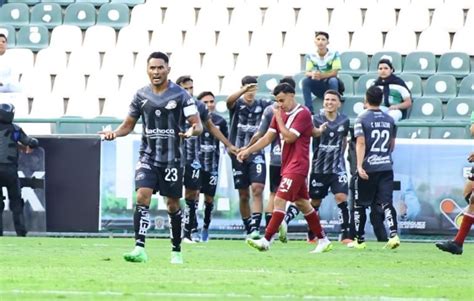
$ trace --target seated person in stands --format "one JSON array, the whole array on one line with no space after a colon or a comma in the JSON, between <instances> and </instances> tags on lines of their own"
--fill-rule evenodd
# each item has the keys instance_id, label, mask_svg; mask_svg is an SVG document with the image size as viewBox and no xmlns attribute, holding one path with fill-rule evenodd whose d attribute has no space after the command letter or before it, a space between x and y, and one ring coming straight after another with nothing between
<instances>
[{"instance_id":1,"label":"seated person in stands","mask_svg":"<svg viewBox=\"0 0 474 301\"><path fill-rule=\"evenodd\" d=\"M400 78L392 73L395 71L390 60L384 58L379 60L378 65L378 77L374 84L380 87L383 91L383 105L381 108L385 107L388 113L396 122L407 117L407 111L412 105L411 93L405 82Z\"/></svg>"},{"instance_id":2,"label":"seated person in stands","mask_svg":"<svg viewBox=\"0 0 474 301\"><path fill-rule=\"evenodd\" d=\"M6 35L0 32L0 93L4 93L19 92L20 88L18 81L18 75L14 73L14 69L12 64L8 60L5 54L8 47L8 41Z\"/></svg>"}]
</instances>

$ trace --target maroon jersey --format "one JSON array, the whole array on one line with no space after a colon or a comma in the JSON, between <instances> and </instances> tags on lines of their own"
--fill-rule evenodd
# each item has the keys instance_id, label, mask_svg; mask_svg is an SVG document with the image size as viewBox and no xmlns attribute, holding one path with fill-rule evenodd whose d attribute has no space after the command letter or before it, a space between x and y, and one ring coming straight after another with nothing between
<instances>
[{"instance_id":1,"label":"maroon jersey","mask_svg":"<svg viewBox=\"0 0 474 301\"><path fill-rule=\"evenodd\" d=\"M299 105L290 112L282 112L282 119L286 126L290 131L298 136L297 140L293 143L286 143L281 139L282 159L281 175L294 174L303 175L305 178L308 174L309 168L309 151L313 125L312 121L311 114L307 108L301 105ZM275 117L273 117L269 130L275 132L280 135L277 123Z\"/></svg>"}]
</instances>

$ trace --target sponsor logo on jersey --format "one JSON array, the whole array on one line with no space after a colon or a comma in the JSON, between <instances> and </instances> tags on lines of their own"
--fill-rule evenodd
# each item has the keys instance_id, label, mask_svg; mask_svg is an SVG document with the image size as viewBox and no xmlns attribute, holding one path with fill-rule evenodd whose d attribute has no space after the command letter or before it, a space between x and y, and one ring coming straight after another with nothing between
<instances>
[{"instance_id":1,"label":"sponsor logo on jersey","mask_svg":"<svg viewBox=\"0 0 474 301\"><path fill-rule=\"evenodd\" d=\"M238 176L243 175L243 172L241 171L239 171L235 169L233 169L233 176Z\"/></svg>"},{"instance_id":2,"label":"sponsor logo on jersey","mask_svg":"<svg viewBox=\"0 0 474 301\"><path fill-rule=\"evenodd\" d=\"M145 131L145 136L149 138L158 139L166 139L175 137L175 133L174 129L160 129L156 128L154 129L150 129L146 128Z\"/></svg>"},{"instance_id":3,"label":"sponsor logo on jersey","mask_svg":"<svg viewBox=\"0 0 474 301\"><path fill-rule=\"evenodd\" d=\"M273 154L277 155L281 155L281 150L280 145L276 145L273 149Z\"/></svg>"},{"instance_id":4,"label":"sponsor logo on jersey","mask_svg":"<svg viewBox=\"0 0 474 301\"><path fill-rule=\"evenodd\" d=\"M337 130L337 132L343 132L344 130L344 126L342 125L340 125Z\"/></svg>"},{"instance_id":5,"label":"sponsor logo on jersey","mask_svg":"<svg viewBox=\"0 0 474 301\"><path fill-rule=\"evenodd\" d=\"M192 164L191 162L191 167L194 169L201 169L202 166L201 165L199 161L197 160L193 160Z\"/></svg>"},{"instance_id":6,"label":"sponsor logo on jersey","mask_svg":"<svg viewBox=\"0 0 474 301\"><path fill-rule=\"evenodd\" d=\"M264 156L259 155L257 156L253 159L253 163L258 164L264 164L265 162L264 158L262 157Z\"/></svg>"},{"instance_id":7,"label":"sponsor logo on jersey","mask_svg":"<svg viewBox=\"0 0 474 301\"><path fill-rule=\"evenodd\" d=\"M243 124L240 123L236 126L243 132L252 132L252 133L258 130L258 126Z\"/></svg>"},{"instance_id":8,"label":"sponsor logo on jersey","mask_svg":"<svg viewBox=\"0 0 474 301\"><path fill-rule=\"evenodd\" d=\"M151 169L150 165L142 162L138 162L136 166L136 170L144 168L142 169L146 169L151 170Z\"/></svg>"},{"instance_id":9,"label":"sponsor logo on jersey","mask_svg":"<svg viewBox=\"0 0 474 301\"><path fill-rule=\"evenodd\" d=\"M384 156L372 155L367 158L367 163L371 165L392 164L391 163L390 156Z\"/></svg>"},{"instance_id":10,"label":"sponsor logo on jersey","mask_svg":"<svg viewBox=\"0 0 474 301\"><path fill-rule=\"evenodd\" d=\"M170 100L172 101L169 101L165 107L165 109L171 110L177 107L177 102L174 100ZM191 102L194 103L194 101Z\"/></svg>"},{"instance_id":11,"label":"sponsor logo on jersey","mask_svg":"<svg viewBox=\"0 0 474 301\"><path fill-rule=\"evenodd\" d=\"M201 152L205 153L214 152L216 150L216 146L214 145L207 145L201 144Z\"/></svg>"},{"instance_id":12,"label":"sponsor logo on jersey","mask_svg":"<svg viewBox=\"0 0 474 301\"><path fill-rule=\"evenodd\" d=\"M261 106L257 106L254 111L254 113L259 113L263 111L261 110L263 110Z\"/></svg>"}]
</instances>

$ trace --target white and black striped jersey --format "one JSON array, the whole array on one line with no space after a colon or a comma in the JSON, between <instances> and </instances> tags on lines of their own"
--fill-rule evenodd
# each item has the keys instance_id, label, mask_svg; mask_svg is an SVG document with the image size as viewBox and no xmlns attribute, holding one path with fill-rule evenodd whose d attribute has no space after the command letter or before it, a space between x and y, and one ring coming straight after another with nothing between
<instances>
[{"instance_id":1,"label":"white and black striped jersey","mask_svg":"<svg viewBox=\"0 0 474 301\"><path fill-rule=\"evenodd\" d=\"M344 157L344 147L347 141L348 131L349 133L350 120L345 114L339 113L338 114L335 120L331 121L327 119L324 112L321 112L313 116L313 122L314 126L319 128L324 122L328 122L327 128L320 137L313 138L313 148L312 173L325 174L337 174L346 171Z\"/></svg>"},{"instance_id":2,"label":"white and black striped jersey","mask_svg":"<svg viewBox=\"0 0 474 301\"><path fill-rule=\"evenodd\" d=\"M197 111L194 99L183 89L169 80L167 90L160 95L153 93L151 86L146 86L138 90L135 95L129 108L129 116L138 120L141 116L143 127L142 140L139 153L140 157L138 161L160 167L166 167L179 165L183 166L183 151L179 132L184 132L185 128L185 122L187 118L197 113Z\"/></svg>"},{"instance_id":3,"label":"white and black striped jersey","mask_svg":"<svg viewBox=\"0 0 474 301\"><path fill-rule=\"evenodd\" d=\"M205 128L200 137L200 150L201 148L200 157L200 161L203 166L203 170L210 173L214 172L218 172L219 161L220 157L220 152L219 145L220 141L216 138ZM209 116L214 124L222 133L226 137L228 137L228 126L226 120L222 117L217 114L210 113Z\"/></svg>"},{"instance_id":4,"label":"white and black striped jersey","mask_svg":"<svg viewBox=\"0 0 474 301\"><path fill-rule=\"evenodd\" d=\"M270 165L277 166L281 166L281 149L280 140L281 139L277 138L271 143L270 154ZM258 132L264 135L268 130L270 126L274 114L273 111L273 105L266 107L263 114Z\"/></svg>"},{"instance_id":5,"label":"white and black striped jersey","mask_svg":"<svg viewBox=\"0 0 474 301\"><path fill-rule=\"evenodd\" d=\"M200 149L200 143L201 135L199 136L193 136L184 140L184 144L185 164L195 164L195 168L197 169L201 167L203 163L199 161ZM195 100L197 109L202 123L204 128L204 125L208 119L209 112L205 104L199 100ZM187 121L185 124L185 130L188 130L191 125Z\"/></svg>"}]
</instances>

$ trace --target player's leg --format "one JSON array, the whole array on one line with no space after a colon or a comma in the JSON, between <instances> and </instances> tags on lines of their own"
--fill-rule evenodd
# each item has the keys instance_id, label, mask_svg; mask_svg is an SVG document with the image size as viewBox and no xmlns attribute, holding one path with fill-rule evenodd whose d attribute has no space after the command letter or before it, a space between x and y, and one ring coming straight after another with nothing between
<instances>
[{"instance_id":1,"label":"player's leg","mask_svg":"<svg viewBox=\"0 0 474 301\"><path fill-rule=\"evenodd\" d=\"M274 165L270 165L269 168L269 173L270 191L269 200L265 209L265 227L267 227L271 218L274 207L274 200L277 189L279 184L281 180L280 172L282 167Z\"/></svg>"},{"instance_id":2,"label":"player's leg","mask_svg":"<svg viewBox=\"0 0 474 301\"><path fill-rule=\"evenodd\" d=\"M310 177L310 182L309 195L311 199L311 205L315 211L319 218L319 209L322 203L322 199L328 195L329 189L331 183L330 179L330 175L320 174L316 174L312 173ZM314 232L310 229L308 229L307 238L308 243L316 243L317 238Z\"/></svg>"},{"instance_id":3,"label":"player's leg","mask_svg":"<svg viewBox=\"0 0 474 301\"><path fill-rule=\"evenodd\" d=\"M252 200L253 200L252 207L252 214L251 237L254 238L259 237L260 233L259 232L262 218L263 206L263 192L265 184L266 178L266 166L265 161L263 155L256 155L249 163L249 180L251 184Z\"/></svg>"},{"instance_id":4,"label":"player's leg","mask_svg":"<svg viewBox=\"0 0 474 301\"><path fill-rule=\"evenodd\" d=\"M369 174L369 179L365 180L356 175L355 176L356 178L354 184L354 220L355 236L354 243L349 246L359 249L366 249L365 238L365 226L367 219L366 211L367 207L371 205L372 201L375 197L376 189L375 191L374 186L375 176Z\"/></svg>"},{"instance_id":5,"label":"player's leg","mask_svg":"<svg viewBox=\"0 0 474 301\"><path fill-rule=\"evenodd\" d=\"M194 229L197 229L197 207L199 198L200 180L200 168L194 168L192 164L188 164L185 168L184 175L185 197L184 221L183 242L190 243L198 242L200 240L196 237L191 237L193 233Z\"/></svg>"},{"instance_id":6,"label":"player's leg","mask_svg":"<svg viewBox=\"0 0 474 301\"><path fill-rule=\"evenodd\" d=\"M372 204L370 207L370 221L372 225L374 233L378 242L386 242L388 241L388 237L384 222L385 217L383 207L379 204Z\"/></svg>"},{"instance_id":7,"label":"player's leg","mask_svg":"<svg viewBox=\"0 0 474 301\"><path fill-rule=\"evenodd\" d=\"M397 248L400 244L400 239L398 235L398 230L397 213L393 205L393 171L386 171L382 172L379 172L378 179L376 196L375 199L377 204L381 204L384 214L384 218L389 228L389 239L387 243L384 248L393 249Z\"/></svg>"},{"instance_id":8,"label":"player's leg","mask_svg":"<svg viewBox=\"0 0 474 301\"><path fill-rule=\"evenodd\" d=\"M204 211L203 227L201 233L201 239L203 242L207 242L209 238L209 234L208 232L211 221L211 217L212 211L214 207L214 198L217 186L217 182L218 178L217 173L211 173L203 171L201 176L202 184L201 192L203 193L205 198L204 203L205 208Z\"/></svg>"},{"instance_id":9,"label":"player's leg","mask_svg":"<svg viewBox=\"0 0 474 301\"><path fill-rule=\"evenodd\" d=\"M341 229L341 242L346 244L352 241L352 238L350 232L350 217L347 199L348 199L348 184L347 177L346 173L332 175L331 184L331 190L335 197L335 200L339 210L338 216Z\"/></svg>"},{"instance_id":10,"label":"player's leg","mask_svg":"<svg viewBox=\"0 0 474 301\"><path fill-rule=\"evenodd\" d=\"M248 236L250 233L250 227L252 223L250 205L250 192L249 188L250 184L248 177L248 161L240 162L236 160L235 156L231 156L233 172L234 188L238 190L239 196L239 208L245 231Z\"/></svg>"}]
</instances>

